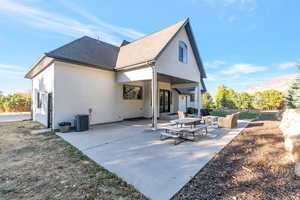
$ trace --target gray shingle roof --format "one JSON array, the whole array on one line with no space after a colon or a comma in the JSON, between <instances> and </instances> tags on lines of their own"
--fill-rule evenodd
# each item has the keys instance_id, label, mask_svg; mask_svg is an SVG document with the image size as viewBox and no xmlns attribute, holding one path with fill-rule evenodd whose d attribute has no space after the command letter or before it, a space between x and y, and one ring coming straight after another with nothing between
<instances>
[{"instance_id":1,"label":"gray shingle roof","mask_svg":"<svg viewBox=\"0 0 300 200\"><path fill-rule=\"evenodd\" d=\"M151 34L145 36L126 45L121 47L119 53L116 65L116 69L119 69L148 61L155 60L159 54L165 47L178 31L187 23L188 19L184 19L172 25Z\"/></svg>"},{"instance_id":2,"label":"gray shingle roof","mask_svg":"<svg viewBox=\"0 0 300 200\"><path fill-rule=\"evenodd\" d=\"M155 60L181 28L185 28L187 32L201 75L201 80L203 87L203 91L206 91L205 85L202 78L206 78L206 76L194 37L190 26L189 19L184 19L170 26L141 38L132 42L125 41L124 40L120 46L116 46L85 36L56 49L45 54L45 56L68 62L81 64L93 67L111 70L120 69L124 67L150 61ZM34 75L27 75L34 69L30 69L26 76L30 77Z\"/></svg>"},{"instance_id":3,"label":"gray shingle roof","mask_svg":"<svg viewBox=\"0 0 300 200\"><path fill-rule=\"evenodd\" d=\"M82 37L69 43L46 54L47 56L58 59L63 60L74 62L78 62L78 63L91 65L96 67L109 69L113 70L115 66L119 50L119 47L109 44L86 36Z\"/></svg>"}]
</instances>

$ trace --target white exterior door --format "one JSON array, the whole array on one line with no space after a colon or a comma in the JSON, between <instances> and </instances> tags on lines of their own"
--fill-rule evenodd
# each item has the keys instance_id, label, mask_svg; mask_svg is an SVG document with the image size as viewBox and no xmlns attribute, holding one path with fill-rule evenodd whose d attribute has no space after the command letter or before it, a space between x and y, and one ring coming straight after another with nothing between
<instances>
[{"instance_id":1,"label":"white exterior door","mask_svg":"<svg viewBox=\"0 0 300 200\"><path fill-rule=\"evenodd\" d=\"M180 95L179 98L179 106L178 104L179 111L186 112L187 110L187 96L183 95Z\"/></svg>"}]
</instances>

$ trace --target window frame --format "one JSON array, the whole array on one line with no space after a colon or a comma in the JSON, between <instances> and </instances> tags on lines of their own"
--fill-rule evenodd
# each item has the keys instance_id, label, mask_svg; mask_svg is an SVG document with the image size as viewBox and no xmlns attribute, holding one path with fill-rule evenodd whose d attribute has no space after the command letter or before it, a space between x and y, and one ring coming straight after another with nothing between
<instances>
[{"instance_id":1,"label":"window frame","mask_svg":"<svg viewBox=\"0 0 300 200\"><path fill-rule=\"evenodd\" d=\"M41 108L42 107L42 103L41 94L38 90L36 99L37 101L37 108Z\"/></svg>"},{"instance_id":2,"label":"window frame","mask_svg":"<svg viewBox=\"0 0 300 200\"><path fill-rule=\"evenodd\" d=\"M188 63L188 49L187 44L183 41L179 41L178 44L178 58L179 62L186 63L184 64Z\"/></svg>"},{"instance_id":3,"label":"window frame","mask_svg":"<svg viewBox=\"0 0 300 200\"><path fill-rule=\"evenodd\" d=\"M123 100L143 100L143 86L135 85L124 84L123 86L122 97L123 95ZM140 88L139 92L140 94L135 95L138 97L136 98L129 98L128 95L125 95L126 89L126 87L139 88Z\"/></svg>"}]
</instances>

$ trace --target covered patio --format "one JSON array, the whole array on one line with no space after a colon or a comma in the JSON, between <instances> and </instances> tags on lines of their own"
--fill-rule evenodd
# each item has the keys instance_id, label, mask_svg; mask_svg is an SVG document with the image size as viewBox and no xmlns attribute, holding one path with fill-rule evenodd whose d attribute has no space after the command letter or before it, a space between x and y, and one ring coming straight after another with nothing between
<instances>
[{"instance_id":1,"label":"covered patio","mask_svg":"<svg viewBox=\"0 0 300 200\"><path fill-rule=\"evenodd\" d=\"M165 112L172 113L176 113L179 111L178 100L179 93L175 89L188 88L195 88L195 104L198 110L198 116L200 116L200 108L202 108L202 99L201 95L205 88L204 84L198 76L193 82L191 79L187 79L177 74L172 74L158 71L155 63L149 63L151 64L141 66L140 68L131 69L119 71L117 73L117 82L121 84L140 85L144 86L143 96L144 106L144 117L152 119L152 129L157 131L158 125L157 120L160 116L160 114ZM165 105L166 101L168 105ZM166 106L169 109L165 109ZM169 107L172 106L172 109Z\"/></svg>"},{"instance_id":2,"label":"covered patio","mask_svg":"<svg viewBox=\"0 0 300 200\"><path fill-rule=\"evenodd\" d=\"M239 121L238 129L220 129L208 128L208 135L197 138L196 142L186 142L179 145L174 145L172 140L160 141L160 137L159 130L152 131L152 120L126 120L122 122L96 126L85 132L61 133L56 133L61 137L67 141L100 165L112 172L116 174L128 183L132 185L144 194L151 199L160 200L169 199L185 185L207 162L227 144L248 124L248 121ZM158 120L157 128L167 125L167 121Z\"/></svg>"}]
</instances>

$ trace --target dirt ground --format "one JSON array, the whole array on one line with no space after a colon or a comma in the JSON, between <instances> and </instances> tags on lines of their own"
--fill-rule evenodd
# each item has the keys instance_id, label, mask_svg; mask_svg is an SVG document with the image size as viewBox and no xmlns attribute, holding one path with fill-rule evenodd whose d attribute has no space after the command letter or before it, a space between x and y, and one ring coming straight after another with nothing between
<instances>
[{"instance_id":1,"label":"dirt ground","mask_svg":"<svg viewBox=\"0 0 300 200\"><path fill-rule=\"evenodd\" d=\"M102 168L82 154L77 150L52 133L40 135L31 135L29 130L40 128L39 124L29 121L23 121L21 122L14 122L0 123L0 199L17 200L15 199L38 200L70 200L90 199L113 200L145 199L142 194L113 174Z\"/></svg>"},{"instance_id":2,"label":"dirt ground","mask_svg":"<svg viewBox=\"0 0 300 200\"><path fill-rule=\"evenodd\" d=\"M267 200L271 199L286 200L291 200L300 199L300 178L296 177L293 171L294 164L291 162L289 154L285 152L283 145L283 136L280 130L278 129L279 121L276 121L271 113L262 115L260 120L254 121L245 129L230 143L218 154L172 199L189 200L212 199L235 200L239 199L248 200Z\"/></svg>"}]
</instances>

